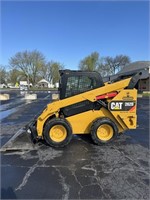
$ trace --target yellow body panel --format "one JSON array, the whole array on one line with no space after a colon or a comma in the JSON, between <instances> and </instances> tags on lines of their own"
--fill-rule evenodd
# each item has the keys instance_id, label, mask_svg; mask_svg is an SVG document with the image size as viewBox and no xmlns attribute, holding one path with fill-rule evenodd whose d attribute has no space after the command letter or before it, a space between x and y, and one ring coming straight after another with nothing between
<instances>
[{"instance_id":1,"label":"yellow body panel","mask_svg":"<svg viewBox=\"0 0 150 200\"><path fill-rule=\"evenodd\" d=\"M115 97L114 97L112 101L121 101L126 103L135 102L135 106L128 111L122 111L118 110L112 111L111 112L115 118L124 129L124 130L129 129L135 129L137 125L137 118L136 111L137 95L137 90L135 89L131 89L133 90L123 90Z\"/></svg>"},{"instance_id":2,"label":"yellow body panel","mask_svg":"<svg viewBox=\"0 0 150 200\"><path fill-rule=\"evenodd\" d=\"M96 97L110 92L117 91L118 93L116 97L107 100L110 105L111 101L125 101L125 98L129 100L129 96L131 96L134 101L136 102L137 95L136 94L136 90L129 90L123 89L128 86L131 79L132 78L130 78L110 84L106 84L105 86L73 96L65 99L56 101L47 105L47 107L39 117L38 116L37 123L37 132L38 136L42 136L43 132L43 128L46 121L51 117L59 117L59 112L61 108L68 106L87 100L93 102L97 101ZM74 115L75 116L68 117L66 118L70 123L75 134L84 133L90 133L90 129L93 121L98 118L101 117L107 117L111 119L117 124L120 133L121 132L129 128L135 128L136 126L136 108L134 111L130 112L118 111L114 111L108 110L104 108L99 109L101 110L93 110Z\"/></svg>"},{"instance_id":3,"label":"yellow body panel","mask_svg":"<svg viewBox=\"0 0 150 200\"><path fill-rule=\"evenodd\" d=\"M107 117L109 118L116 123L117 123L118 129L119 127L119 132L122 132L123 130L119 124L115 119L110 113L110 112L105 109L106 108L101 108L101 110L93 110L81 113L70 117L66 118L68 120L72 127L74 135L75 134L86 134L90 133L91 129L91 127L94 121L99 118L102 117Z\"/></svg>"}]
</instances>

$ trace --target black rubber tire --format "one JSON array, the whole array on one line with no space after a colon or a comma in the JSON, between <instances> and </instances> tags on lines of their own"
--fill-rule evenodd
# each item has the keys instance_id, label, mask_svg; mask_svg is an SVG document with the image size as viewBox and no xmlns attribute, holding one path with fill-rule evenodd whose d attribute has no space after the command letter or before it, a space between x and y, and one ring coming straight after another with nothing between
<instances>
[{"instance_id":1,"label":"black rubber tire","mask_svg":"<svg viewBox=\"0 0 150 200\"><path fill-rule=\"evenodd\" d=\"M60 118L54 118L52 119L46 123L45 127L44 128L43 135L46 142L49 146L56 147L63 147L65 146L71 141L72 137L72 129L70 125L67 121L67 120ZM64 140L60 142L56 142L53 140L52 139L49 134L50 129L54 126L56 125L60 125L64 126L67 132L67 136Z\"/></svg>"},{"instance_id":2,"label":"black rubber tire","mask_svg":"<svg viewBox=\"0 0 150 200\"><path fill-rule=\"evenodd\" d=\"M111 141L115 139L118 133L118 129L116 125L111 119L104 117L100 118L99 118L93 122L93 124L91 128L91 137L95 144L99 145L110 142ZM107 124L112 127L113 131L113 135L111 139L110 137L110 139L106 141L107 140L100 140L102 139L98 138L97 133L97 129L102 125L104 124Z\"/></svg>"}]
</instances>

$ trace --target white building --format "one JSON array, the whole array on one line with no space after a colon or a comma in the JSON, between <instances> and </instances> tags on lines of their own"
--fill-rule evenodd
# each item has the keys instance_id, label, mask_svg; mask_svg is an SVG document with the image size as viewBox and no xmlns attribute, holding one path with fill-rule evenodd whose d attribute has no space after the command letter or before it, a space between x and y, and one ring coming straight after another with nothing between
<instances>
[{"instance_id":1,"label":"white building","mask_svg":"<svg viewBox=\"0 0 150 200\"><path fill-rule=\"evenodd\" d=\"M37 85L38 87L45 88L53 88L55 86L46 80L44 79L43 79L39 81Z\"/></svg>"}]
</instances>

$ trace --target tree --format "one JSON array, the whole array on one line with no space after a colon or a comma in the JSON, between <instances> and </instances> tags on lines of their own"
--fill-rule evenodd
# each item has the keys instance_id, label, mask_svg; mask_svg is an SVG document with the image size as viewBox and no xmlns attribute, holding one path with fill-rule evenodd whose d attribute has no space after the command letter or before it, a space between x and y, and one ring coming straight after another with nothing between
<instances>
[{"instance_id":1,"label":"tree","mask_svg":"<svg viewBox=\"0 0 150 200\"><path fill-rule=\"evenodd\" d=\"M4 66L1 65L0 68L0 83L3 84L3 83L6 84L7 82L7 73Z\"/></svg>"},{"instance_id":2,"label":"tree","mask_svg":"<svg viewBox=\"0 0 150 200\"><path fill-rule=\"evenodd\" d=\"M110 69L110 74L116 74L118 72L124 67L128 64L130 63L130 59L129 56L123 55L118 55L115 57L114 58L109 56L105 57L104 61L105 63L104 65L108 68Z\"/></svg>"},{"instance_id":3,"label":"tree","mask_svg":"<svg viewBox=\"0 0 150 200\"><path fill-rule=\"evenodd\" d=\"M14 85L18 82L24 77L25 77L23 73L21 73L23 72L17 69L13 69L9 71L9 82L14 84Z\"/></svg>"},{"instance_id":4,"label":"tree","mask_svg":"<svg viewBox=\"0 0 150 200\"><path fill-rule=\"evenodd\" d=\"M98 71L101 75L102 77L109 76L111 74L111 70L109 66L107 65L102 61L103 62L100 62L98 67Z\"/></svg>"},{"instance_id":5,"label":"tree","mask_svg":"<svg viewBox=\"0 0 150 200\"><path fill-rule=\"evenodd\" d=\"M114 57L115 58L109 56L101 58L100 59L99 53L95 52L93 52L88 56L84 58L84 59L80 61L79 65L79 69L85 71L98 71L102 76L106 76L114 74L118 72L124 67L128 64L130 63L130 58L128 56L124 55L118 55Z\"/></svg>"},{"instance_id":6,"label":"tree","mask_svg":"<svg viewBox=\"0 0 150 200\"><path fill-rule=\"evenodd\" d=\"M59 73L59 69L60 70L64 69L64 65L58 62L52 61L51 61L47 63L46 68L47 69L46 72L46 79L54 84L58 82L59 82L60 77Z\"/></svg>"},{"instance_id":7,"label":"tree","mask_svg":"<svg viewBox=\"0 0 150 200\"><path fill-rule=\"evenodd\" d=\"M92 53L88 56L84 58L84 59L80 61L79 65L79 69L85 71L97 71L99 67L99 59L100 61L99 57L99 53L95 52Z\"/></svg>"},{"instance_id":8,"label":"tree","mask_svg":"<svg viewBox=\"0 0 150 200\"><path fill-rule=\"evenodd\" d=\"M16 69L21 71L22 73L26 78L29 85L29 81L34 85L36 82L37 78L40 73L40 72L42 69L43 65L45 65L45 59L44 55L40 52L36 50L32 51L25 51L16 53L13 57L11 57L9 62L12 68L12 69Z\"/></svg>"}]
</instances>

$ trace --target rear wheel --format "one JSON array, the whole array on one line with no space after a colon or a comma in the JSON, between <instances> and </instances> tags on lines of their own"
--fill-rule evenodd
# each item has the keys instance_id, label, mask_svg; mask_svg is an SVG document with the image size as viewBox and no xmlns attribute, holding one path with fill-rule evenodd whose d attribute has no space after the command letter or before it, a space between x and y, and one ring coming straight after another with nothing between
<instances>
[{"instance_id":1,"label":"rear wheel","mask_svg":"<svg viewBox=\"0 0 150 200\"><path fill-rule=\"evenodd\" d=\"M113 121L108 118L102 117L104 118L100 118L96 120L93 124L91 128L91 136L94 142L95 143L99 145L102 143L106 143L112 141L114 139L118 132L118 129L116 125Z\"/></svg>"},{"instance_id":2,"label":"rear wheel","mask_svg":"<svg viewBox=\"0 0 150 200\"><path fill-rule=\"evenodd\" d=\"M44 138L48 145L55 147L63 147L67 145L70 141L72 137L72 130L70 124L64 119L59 118L55 118L51 120L45 125L45 126L43 134L44 136Z\"/></svg>"}]
</instances>

